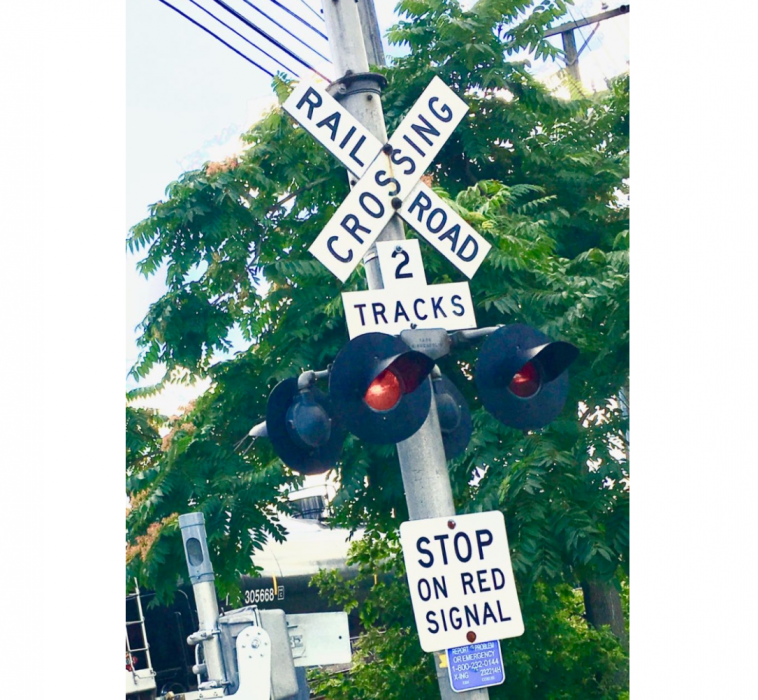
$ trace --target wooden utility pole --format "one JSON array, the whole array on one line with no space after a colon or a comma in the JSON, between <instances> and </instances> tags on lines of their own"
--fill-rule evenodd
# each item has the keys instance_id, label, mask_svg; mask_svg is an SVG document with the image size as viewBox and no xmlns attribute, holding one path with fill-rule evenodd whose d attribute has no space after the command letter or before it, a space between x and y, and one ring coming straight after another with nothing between
<instances>
[{"instance_id":1,"label":"wooden utility pole","mask_svg":"<svg viewBox=\"0 0 758 700\"><path fill-rule=\"evenodd\" d=\"M629 5L623 5L617 8L585 18L560 25L547 31L543 37L547 38L560 34L562 39L567 68L570 76L577 84L581 84L578 60L579 56L590 40L596 28L577 52L574 31L582 27L592 24L598 24L603 21L629 12Z\"/></svg>"},{"instance_id":2,"label":"wooden utility pole","mask_svg":"<svg viewBox=\"0 0 758 700\"><path fill-rule=\"evenodd\" d=\"M607 624L627 649L628 641L625 630L619 594L612 584L598 580L583 580L581 583L588 622L594 626L599 627ZM589 42L597 27L583 44L581 48L577 51L573 33L577 29L628 13L630 9L628 5L623 5L615 9L560 25L547 31L544 38L561 34L569 76L580 85L578 57Z\"/></svg>"},{"instance_id":3,"label":"wooden utility pole","mask_svg":"<svg viewBox=\"0 0 758 700\"><path fill-rule=\"evenodd\" d=\"M578 55L573 30L569 30L561 33L566 62L567 69L571 77L577 84L581 84L581 80L578 62Z\"/></svg>"}]
</instances>

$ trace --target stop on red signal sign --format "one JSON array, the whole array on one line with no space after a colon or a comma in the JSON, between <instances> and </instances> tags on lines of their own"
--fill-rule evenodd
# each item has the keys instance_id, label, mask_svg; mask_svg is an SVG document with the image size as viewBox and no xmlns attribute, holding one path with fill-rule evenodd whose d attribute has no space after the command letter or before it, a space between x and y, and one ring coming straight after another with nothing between
<instances>
[{"instance_id":1,"label":"stop on red signal sign","mask_svg":"<svg viewBox=\"0 0 758 700\"><path fill-rule=\"evenodd\" d=\"M496 511L489 512L403 522L400 527L401 541L415 618L421 646L424 651L431 652L470 644L476 641L489 641L519 636L525 632L514 580L503 513Z\"/></svg>"}]
</instances>

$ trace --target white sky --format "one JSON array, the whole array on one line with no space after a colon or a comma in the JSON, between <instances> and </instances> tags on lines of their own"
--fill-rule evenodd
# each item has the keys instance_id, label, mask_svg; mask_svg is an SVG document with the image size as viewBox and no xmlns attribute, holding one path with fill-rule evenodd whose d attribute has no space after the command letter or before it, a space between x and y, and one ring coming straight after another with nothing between
<instances>
[{"instance_id":1,"label":"white sky","mask_svg":"<svg viewBox=\"0 0 758 700\"><path fill-rule=\"evenodd\" d=\"M199 167L208 160L220 160L240 149L239 137L274 100L269 77L157 0L131 0L127 5L127 229L147 216L149 205L163 198L165 187L184 171ZM603 21L579 59L582 80L588 88L602 88L605 79L623 71L628 65L629 14ZM137 358L135 326L144 318L149 306L165 292L162 273L146 280L136 273L135 263L139 256L126 255L126 283L125 374ZM152 406L170 415L207 387L207 381L195 387L173 386L158 396L139 401L137 405ZM173 4L202 22L266 67L277 68L274 63L228 32L186 0L173 0ZM231 0L230 4L304 58L314 62L326 73L323 62L239 0ZM327 43L269 2L258 5L296 35L312 37L315 49L328 56ZM302 68L233 19L214 3L205 2L206 7L292 68ZM600 0L584 0L572 8L565 21L603 12ZM319 8L318 0L286 0L283 4L302 11L302 17L324 32L324 25L300 3ZM393 1L376 3L382 34L396 21ZM548 80L562 65L542 62L533 64L534 72ZM574 34L578 49L589 36L593 27L583 27ZM162 368L156 368L142 384L152 383L162 377ZM552 37L551 42L560 47L560 37ZM399 50L385 45L388 55ZM134 388L134 382L128 379L126 388ZM612 9L622 2L608 3Z\"/></svg>"}]
</instances>

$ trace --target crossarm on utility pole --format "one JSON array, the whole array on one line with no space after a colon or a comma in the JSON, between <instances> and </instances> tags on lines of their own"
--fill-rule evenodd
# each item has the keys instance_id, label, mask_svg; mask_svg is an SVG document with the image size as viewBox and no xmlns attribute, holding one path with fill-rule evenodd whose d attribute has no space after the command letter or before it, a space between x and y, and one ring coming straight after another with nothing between
<instances>
[{"instance_id":1,"label":"crossarm on utility pole","mask_svg":"<svg viewBox=\"0 0 758 700\"><path fill-rule=\"evenodd\" d=\"M544 38L548 38L560 34L618 16L629 12L629 5L623 5L615 9L585 18L566 23L550 29L545 32Z\"/></svg>"}]
</instances>

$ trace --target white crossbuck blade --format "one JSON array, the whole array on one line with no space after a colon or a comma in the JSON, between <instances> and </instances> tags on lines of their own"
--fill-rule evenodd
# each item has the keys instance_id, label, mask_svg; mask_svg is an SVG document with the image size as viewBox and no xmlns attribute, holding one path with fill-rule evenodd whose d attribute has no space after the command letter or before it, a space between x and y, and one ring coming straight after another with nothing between
<instances>
[{"instance_id":1,"label":"white crossbuck blade","mask_svg":"<svg viewBox=\"0 0 758 700\"><path fill-rule=\"evenodd\" d=\"M360 179L310 248L310 252L344 283L396 211L428 241L470 278L474 275L491 246L447 204L419 179L468 111L468 105L436 76L389 140L392 150L389 155L382 150L384 145L324 90L312 85L300 83L282 106L286 111ZM397 211L393 205L393 199L401 203Z\"/></svg>"}]
</instances>

